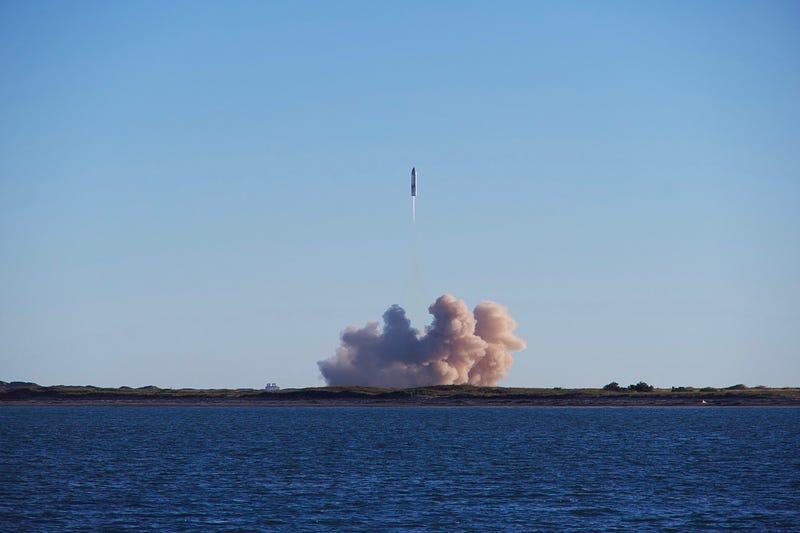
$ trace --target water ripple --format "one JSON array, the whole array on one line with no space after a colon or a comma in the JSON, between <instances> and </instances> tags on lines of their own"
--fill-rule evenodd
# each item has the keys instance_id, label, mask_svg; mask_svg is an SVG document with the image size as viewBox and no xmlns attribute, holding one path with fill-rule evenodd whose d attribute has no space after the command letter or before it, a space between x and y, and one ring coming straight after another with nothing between
<instances>
[{"instance_id":1,"label":"water ripple","mask_svg":"<svg viewBox=\"0 0 800 533\"><path fill-rule=\"evenodd\" d=\"M5 407L0 409L0 530L53 531L117 530L224 531L324 531L505 530L509 531L646 530L728 530L745 531L800 530L800 461L800 409L525 409L86 407Z\"/></svg>"}]
</instances>

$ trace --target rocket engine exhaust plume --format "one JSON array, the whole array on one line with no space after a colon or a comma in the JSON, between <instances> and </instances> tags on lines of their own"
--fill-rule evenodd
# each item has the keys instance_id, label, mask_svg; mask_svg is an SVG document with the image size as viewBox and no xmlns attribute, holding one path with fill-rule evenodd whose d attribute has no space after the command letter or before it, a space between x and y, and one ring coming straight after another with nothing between
<instances>
[{"instance_id":1,"label":"rocket engine exhaust plume","mask_svg":"<svg viewBox=\"0 0 800 533\"><path fill-rule=\"evenodd\" d=\"M505 378L513 362L512 352L523 350L526 346L525 342L512 334L517 325L504 306L490 301L481 302L471 313L464 302L451 295L442 295L428 308L434 319L422 335L412 327L402 308L397 305L391 306L383 315L384 327L380 329L377 322L370 322L362 328L352 326L343 331L340 346L333 357L318 363L321 373L327 384L333 386L354 385L398 388L407 387L454 384L470 384L482 386L496 386L499 379Z\"/></svg>"},{"instance_id":2,"label":"rocket engine exhaust plume","mask_svg":"<svg viewBox=\"0 0 800 533\"><path fill-rule=\"evenodd\" d=\"M415 223L416 204L417 188L417 174L416 169L417 168L413 167L411 173L411 186L412 208L412 223Z\"/></svg>"}]
</instances>

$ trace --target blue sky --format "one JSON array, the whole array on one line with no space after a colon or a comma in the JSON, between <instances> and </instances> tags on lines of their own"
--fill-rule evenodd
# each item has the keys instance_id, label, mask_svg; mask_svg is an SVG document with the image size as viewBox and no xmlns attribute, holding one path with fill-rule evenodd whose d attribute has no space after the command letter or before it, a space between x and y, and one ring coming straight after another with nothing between
<instances>
[{"instance_id":1,"label":"blue sky","mask_svg":"<svg viewBox=\"0 0 800 533\"><path fill-rule=\"evenodd\" d=\"M72 384L184 387L260 387L269 380L284 386L322 386L316 362L333 355L344 327L377 319L390 304L400 303L420 329L429 322L426 308L440 294L452 293L472 307L485 298L507 305L529 347L518 355L505 386L586 387L643 380L655 385L800 385L800 6L795 2L110 2L3 2L0 14L0 379ZM409 171L415 165L420 173L417 225L410 224Z\"/></svg>"}]
</instances>

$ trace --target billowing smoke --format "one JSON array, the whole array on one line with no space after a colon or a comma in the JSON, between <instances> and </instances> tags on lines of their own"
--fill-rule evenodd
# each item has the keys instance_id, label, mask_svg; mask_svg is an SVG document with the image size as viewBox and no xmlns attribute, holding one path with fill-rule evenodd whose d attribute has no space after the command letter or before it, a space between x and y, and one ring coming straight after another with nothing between
<instances>
[{"instance_id":1,"label":"billowing smoke","mask_svg":"<svg viewBox=\"0 0 800 533\"><path fill-rule=\"evenodd\" d=\"M481 302L471 313L464 302L450 295L442 295L428 308L434 320L422 336L412 325L399 305L392 305L383 315L384 327L380 329L377 322L371 322L362 328L351 326L341 334L342 343L333 357L318 363L323 377L329 385L354 385L384 387L406 387L451 384L470 384L484 386L496 386L500 378L505 378L514 361L511 353L525 348L525 342L512 334L517 325L503 305L487 301Z\"/></svg>"}]
</instances>

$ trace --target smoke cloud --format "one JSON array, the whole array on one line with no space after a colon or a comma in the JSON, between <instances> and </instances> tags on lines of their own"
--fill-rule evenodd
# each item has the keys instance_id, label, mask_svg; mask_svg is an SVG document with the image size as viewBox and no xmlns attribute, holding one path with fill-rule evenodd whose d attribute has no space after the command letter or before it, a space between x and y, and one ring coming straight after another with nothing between
<instances>
[{"instance_id":1,"label":"smoke cloud","mask_svg":"<svg viewBox=\"0 0 800 533\"><path fill-rule=\"evenodd\" d=\"M353 385L384 387L407 387L452 384L470 384L482 386L496 386L499 379L505 378L513 363L512 353L525 349L525 342L512 333L517 325L504 306L490 301L481 302L471 313L464 302L451 295L442 295L428 308L434 319L422 335L412 327L403 309L397 305L391 306L383 315L383 329L374 321L361 328L352 326L343 331L340 346L333 357L318 363L323 377L330 386Z\"/></svg>"}]
</instances>

